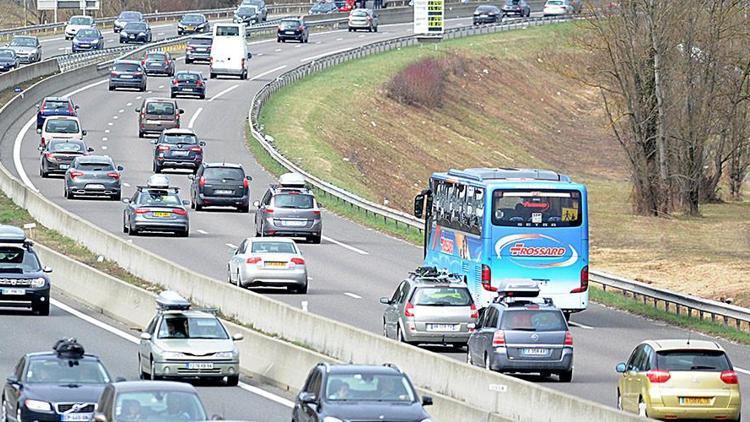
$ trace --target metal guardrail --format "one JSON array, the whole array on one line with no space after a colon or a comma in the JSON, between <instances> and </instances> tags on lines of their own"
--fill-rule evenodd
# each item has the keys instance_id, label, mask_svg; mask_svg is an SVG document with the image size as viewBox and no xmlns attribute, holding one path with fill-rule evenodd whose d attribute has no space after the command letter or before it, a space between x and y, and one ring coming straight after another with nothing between
<instances>
[{"instance_id":1,"label":"metal guardrail","mask_svg":"<svg viewBox=\"0 0 750 422\"><path fill-rule=\"evenodd\" d=\"M358 59L374 54L418 44L416 37L408 36L374 43L326 56L286 72L267 84L254 96L248 116L252 134L259 144L280 164L288 170L302 174L310 184L327 195L349 204L365 213L381 217L387 222L414 228L423 233L424 221L401 211L377 204L325 181L309 173L286 157L274 147L274 140L272 136L265 134L258 120L262 107L275 92L312 74L353 59ZM724 326L734 326L737 330L750 332L750 309L657 288L635 281L600 272L591 271L591 282L601 285L604 290L613 289L644 303L652 303L658 308L660 303L665 311L697 318L723 322ZM467 36L491 33L567 21L572 18L531 18L511 23L499 23L494 25L463 27L447 30L444 35L444 39L458 38Z\"/></svg>"},{"instance_id":2,"label":"metal guardrail","mask_svg":"<svg viewBox=\"0 0 750 422\"><path fill-rule=\"evenodd\" d=\"M61 72L77 69L101 60L106 60L107 58L115 56L127 51L133 50L137 47L130 45L104 49L70 54L59 55L54 57L57 61Z\"/></svg>"}]
</instances>

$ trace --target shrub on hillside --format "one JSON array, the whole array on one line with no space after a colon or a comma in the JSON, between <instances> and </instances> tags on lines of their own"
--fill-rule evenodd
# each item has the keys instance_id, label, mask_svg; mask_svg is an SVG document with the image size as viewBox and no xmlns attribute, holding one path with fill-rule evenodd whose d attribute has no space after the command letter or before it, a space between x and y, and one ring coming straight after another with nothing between
<instances>
[{"instance_id":1,"label":"shrub on hillside","mask_svg":"<svg viewBox=\"0 0 750 422\"><path fill-rule=\"evenodd\" d=\"M425 58L404 68L393 77L385 86L388 97L402 104L432 108L441 106L444 94L446 74L440 61L433 58Z\"/></svg>"}]
</instances>

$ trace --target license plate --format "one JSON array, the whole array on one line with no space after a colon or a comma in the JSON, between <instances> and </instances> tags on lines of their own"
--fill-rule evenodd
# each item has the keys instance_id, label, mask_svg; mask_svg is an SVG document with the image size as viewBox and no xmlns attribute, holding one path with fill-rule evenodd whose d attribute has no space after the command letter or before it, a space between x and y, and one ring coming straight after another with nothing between
<instances>
[{"instance_id":1,"label":"license plate","mask_svg":"<svg viewBox=\"0 0 750 422\"><path fill-rule=\"evenodd\" d=\"M481 15L480 16L480 17L485 18L486 18L489 16L485 14Z\"/></svg>"},{"instance_id":2,"label":"license plate","mask_svg":"<svg viewBox=\"0 0 750 422\"><path fill-rule=\"evenodd\" d=\"M172 156L182 157L187 156L189 152L187 151L173 151L172 154Z\"/></svg>"},{"instance_id":3,"label":"license plate","mask_svg":"<svg viewBox=\"0 0 750 422\"><path fill-rule=\"evenodd\" d=\"M711 398L707 397L680 397L680 404L683 405L710 405L711 403Z\"/></svg>"},{"instance_id":4,"label":"license plate","mask_svg":"<svg viewBox=\"0 0 750 422\"><path fill-rule=\"evenodd\" d=\"M533 348L526 348L522 349L522 354L526 355L537 356L542 356L547 354L548 353L548 349Z\"/></svg>"},{"instance_id":5,"label":"license plate","mask_svg":"<svg viewBox=\"0 0 750 422\"><path fill-rule=\"evenodd\" d=\"M135 35L131 35L128 37L134 39L135 37Z\"/></svg>"},{"instance_id":6,"label":"license plate","mask_svg":"<svg viewBox=\"0 0 750 422\"><path fill-rule=\"evenodd\" d=\"M131 79L134 77L131 75L121 75L120 77L124 79Z\"/></svg>"},{"instance_id":7,"label":"license plate","mask_svg":"<svg viewBox=\"0 0 750 422\"><path fill-rule=\"evenodd\" d=\"M66 422L71 421L89 421L91 417L91 413L75 413L73 414L62 414L61 416L61 420Z\"/></svg>"},{"instance_id":8,"label":"license plate","mask_svg":"<svg viewBox=\"0 0 750 422\"><path fill-rule=\"evenodd\" d=\"M207 49L205 48L199 48L195 50L198 52L207 52Z\"/></svg>"},{"instance_id":9,"label":"license plate","mask_svg":"<svg viewBox=\"0 0 750 422\"><path fill-rule=\"evenodd\" d=\"M459 329L459 325L455 324L427 324L426 327L427 331L446 331L451 332L460 330Z\"/></svg>"},{"instance_id":10,"label":"license plate","mask_svg":"<svg viewBox=\"0 0 750 422\"><path fill-rule=\"evenodd\" d=\"M25 289L17 288L5 288L7 289L2 289L2 293L5 295L24 295L25 293Z\"/></svg>"},{"instance_id":11,"label":"license plate","mask_svg":"<svg viewBox=\"0 0 750 422\"><path fill-rule=\"evenodd\" d=\"M188 369L213 369L214 366L213 363L188 363L187 366Z\"/></svg>"},{"instance_id":12,"label":"license plate","mask_svg":"<svg viewBox=\"0 0 750 422\"><path fill-rule=\"evenodd\" d=\"M84 48L88 48L91 46L87 44L80 44L79 47Z\"/></svg>"},{"instance_id":13,"label":"license plate","mask_svg":"<svg viewBox=\"0 0 750 422\"><path fill-rule=\"evenodd\" d=\"M183 91L187 92L191 92L194 90L191 88L182 88Z\"/></svg>"},{"instance_id":14,"label":"license plate","mask_svg":"<svg viewBox=\"0 0 750 422\"><path fill-rule=\"evenodd\" d=\"M100 184L88 184L87 186L86 184L86 189L97 190L103 190L105 189L104 185Z\"/></svg>"},{"instance_id":15,"label":"license plate","mask_svg":"<svg viewBox=\"0 0 750 422\"><path fill-rule=\"evenodd\" d=\"M68 169L69 167L70 166L66 164L63 164L59 165L59 168L62 169Z\"/></svg>"},{"instance_id":16,"label":"license plate","mask_svg":"<svg viewBox=\"0 0 750 422\"><path fill-rule=\"evenodd\" d=\"M188 30L192 30L191 31L195 29L193 26L189 26L188 29Z\"/></svg>"},{"instance_id":17,"label":"license plate","mask_svg":"<svg viewBox=\"0 0 750 422\"><path fill-rule=\"evenodd\" d=\"M294 31L287 31L284 33L289 34L293 34L296 32Z\"/></svg>"},{"instance_id":18,"label":"license plate","mask_svg":"<svg viewBox=\"0 0 750 422\"><path fill-rule=\"evenodd\" d=\"M286 267L286 263L284 262L265 262L265 266L267 267L280 268L284 268Z\"/></svg>"},{"instance_id":19,"label":"license plate","mask_svg":"<svg viewBox=\"0 0 750 422\"><path fill-rule=\"evenodd\" d=\"M152 124L161 125L161 121L153 120L147 120L146 124Z\"/></svg>"},{"instance_id":20,"label":"license plate","mask_svg":"<svg viewBox=\"0 0 750 422\"><path fill-rule=\"evenodd\" d=\"M163 212L155 211L157 212L152 212L153 216L158 217L168 217L172 214L169 212Z\"/></svg>"},{"instance_id":21,"label":"license plate","mask_svg":"<svg viewBox=\"0 0 750 422\"><path fill-rule=\"evenodd\" d=\"M307 222L303 220L302 221L298 220L285 220L284 223L285 226L299 227L304 226L308 223Z\"/></svg>"},{"instance_id":22,"label":"license plate","mask_svg":"<svg viewBox=\"0 0 750 422\"><path fill-rule=\"evenodd\" d=\"M235 191L231 190L215 190L214 193L218 195L230 195Z\"/></svg>"}]
</instances>

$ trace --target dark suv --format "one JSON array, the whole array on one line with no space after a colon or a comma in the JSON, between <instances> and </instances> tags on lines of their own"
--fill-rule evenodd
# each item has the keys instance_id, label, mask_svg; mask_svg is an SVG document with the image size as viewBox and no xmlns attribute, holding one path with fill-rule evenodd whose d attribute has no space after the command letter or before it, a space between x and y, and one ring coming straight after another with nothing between
<instances>
[{"instance_id":1,"label":"dark suv","mask_svg":"<svg viewBox=\"0 0 750 422\"><path fill-rule=\"evenodd\" d=\"M333 365L319 362L310 372L302 389L296 399L292 417L292 422L345 421L353 420L372 421L422 421L429 420L430 416L422 406L432 405L432 398L428 396L419 397L408 376L397 367L389 364L381 365Z\"/></svg>"},{"instance_id":2,"label":"dark suv","mask_svg":"<svg viewBox=\"0 0 750 422\"><path fill-rule=\"evenodd\" d=\"M468 342L468 364L481 365L489 370L513 373L538 373L545 378L553 374L557 374L561 382L571 382L573 373L573 339L563 312L553 304L551 300L538 298L539 290L537 284L521 283L510 285L500 292L496 300L484 309Z\"/></svg>"},{"instance_id":3,"label":"dark suv","mask_svg":"<svg viewBox=\"0 0 750 422\"><path fill-rule=\"evenodd\" d=\"M190 169L195 173L202 163L205 142L199 140L193 131L189 129L166 129L161 134L158 139L151 141L155 146L154 150L153 167L154 173L159 173L165 168Z\"/></svg>"},{"instance_id":4,"label":"dark suv","mask_svg":"<svg viewBox=\"0 0 750 422\"><path fill-rule=\"evenodd\" d=\"M280 21L277 31L277 42L286 42L286 40L296 40L302 43L307 43L309 38L309 27L302 18L285 18Z\"/></svg>"},{"instance_id":5,"label":"dark suv","mask_svg":"<svg viewBox=\"0 0 750 422\"><path fill-rule=\"evenodd\" d=\"M194 176L189 176L192 180L190 193L191 197L191 208L201 211L205 206L235 206L239 212L245 213L249 212L250 184L252 177L246 175L241 165L228 163L203 163L198 169Z\"/></svg>"},{"instance_id":6,"label":"dark suv","mask_svg":"<svg viewBox=\"0 0 750 422\"><path fill-rule=\"evenodd\" d=\"M0 306L12 308L24 308L29 309L39 315L49 315L50 281L48 275L52 270L48 267L42 267L39 258L33 248L33 242L27 239L23 230L15 226L0 225Z\"/></svg>"},{"instance_id":7,"label":"dark suv","mask_svg":"<svg viewBox=\"0 0 750 422\"><path fill-rule=\"evenodd\" d=\"M305 182L301 175L289 173L281 176L279 185L271 185L260 202L255 200L254 204L258 209L255 216L256 236L274 236L303 237L314 243L320 243L322 231L321 212L312 191L305 187Z\"/></svg>"}]
</instances>

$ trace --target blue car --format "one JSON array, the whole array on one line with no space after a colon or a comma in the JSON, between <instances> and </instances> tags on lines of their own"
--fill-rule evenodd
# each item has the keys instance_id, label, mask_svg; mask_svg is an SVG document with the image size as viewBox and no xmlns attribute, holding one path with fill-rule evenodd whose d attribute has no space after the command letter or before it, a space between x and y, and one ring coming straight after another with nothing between
<instances>
[{"instance_id":1,"label":"blue car","mask_svg":"<svg viewBox=\"0 0 750 422\"><path fill-rule=\"evenodd\" d=\"M90 29L80 29L73 39L72 46L72 51L74 52L94 50L100 50L104 48L104 38L101 32L97 29L92 28Z\"/></svg>"},{"instance_id":2,"label":"blue car","mask_svg":"<svg viewBox=\"0 0 750 422\"><path fill-rule=\"evenodd\" d=\"M4 72L12 70L18 68L19 64L18 58L14 50L6 48L0 50L0 72Z\"/></svg>"},{"instance_id":3,"label":"blue car","mask_svg":"<svg viewBox=\"0 0 750 422\"><path fill-rule=\"evenodd\" d=\"M41 129L47 117L54 116L64 116L77 117L78 115L77 111L79 107L73 103L72 99L63 97L46 97L37 108L38 108L36 124L36 129Z\"/></svg>"}]
</instances>

